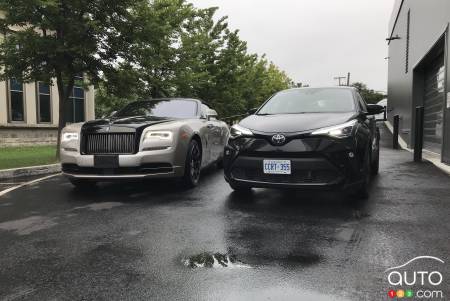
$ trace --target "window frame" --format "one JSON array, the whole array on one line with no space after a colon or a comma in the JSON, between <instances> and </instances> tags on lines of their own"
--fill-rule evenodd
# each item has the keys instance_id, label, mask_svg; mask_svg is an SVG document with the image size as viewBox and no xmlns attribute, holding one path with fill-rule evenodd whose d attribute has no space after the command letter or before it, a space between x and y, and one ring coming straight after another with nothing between
<instances>
[{"instance_id":1,"label":"window frame","mask_svg":"<svg viewBox=\"0 0 450 301\"><path fill-rule=\"evenodd\" d=\"M12 79L8 79L7 82L7 93L8 119L8 123L15 124L26 124L27 122L26 98L26 93L25 84L22 82L20 82L22 86L22 91L14 90L11 89L11 80L14 80ZM22 94L23 118L23 120L13 120L12 107L12 92L21 92Z\"/></svg>"},{"instance_id":2,"label":"window frame","mask_svg":"<svg viewBox=\"0 0 450 301\"><path fill-rule=\"evenodd\" d=\"M37 114L36 119L38 124L52 124L53 122L53 103L52 86L51 84L47 84L43 82L39 81L37 82L36 83L36 107L37 105L36 112ZM40 109L41 95L45 95L49 96L50 100L49 106L50 112L50 121L46 122L41 121L40 118ZM40 92L40 84L45 84L49 86L49 94L45 94Z\"/></svg>"},{"instance_id":3,"label":"window frame","mask_svg":"<svg viewBox=\"0 0 450 301\"><path fill-rule=\"evenodd\" d=\"M87 118L86 119L87 114L86 110L87 110L86 102L87 98L87 93L83 86L79 85L76 84L77 81L81 81L84 82L84 77L82 76L76 76L75 79L75 83L72 89L71 96L69 95L68 101L69 100L72 104L72 112L71 121L68 121L68 116L66 116L66 121L72 123L85 122ZM83 120L81 121L77 121L75 117L76 117L76 109L75 111L76 105L76 101L83 100ZM75 95L75 90L78 89L82 89L83 91L83 98L77 97Z\"/></svg>"},{"instance_id":4,"label":"window frame","mask_svg":"<svg viewBox=\"0 0 450 301\"><path fill-rule=\"evenodd\" d=\"M202 103L200 107L201 107L201 110L200 119L207 119L205 120L209 119L207 117L207 115L209 108L208 106Z\"/></svg>"},{"instance_id":5,"label":"window frame","mask_svg":"<svg viewBox=\"0 0 450 301\"><path fill-rule=\"evenodd\" d=\"M366 113L368 112L367 104L364 99L359 92L356 92L358 104L359 109L360 107L361 112Z\"/></svg>"}]
</instances>

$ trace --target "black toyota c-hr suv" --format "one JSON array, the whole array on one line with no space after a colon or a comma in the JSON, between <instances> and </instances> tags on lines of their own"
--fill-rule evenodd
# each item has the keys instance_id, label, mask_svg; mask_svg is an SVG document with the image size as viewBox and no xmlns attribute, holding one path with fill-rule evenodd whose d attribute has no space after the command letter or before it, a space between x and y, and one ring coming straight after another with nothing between
<instances>
[{"instance_id":1,"label":"black toyota c-hr suv","mask_svg":"<svg viewBox=\"0 0 450 301\"><path fill-rule=\"evenodd\" d=\"M382 113L384 108L377 105L368 105L354 88L346 87L335 87L331 88L309 88L291 89L279 92L266 101L256 112L232 127L229 140L224 152L224 161L225 179L235 191L249 191L252 187L269 188L289 188L312 189L339 188L361 197L368 197L368 186L371 176L378 173L379 163L379 132L374 115Z\"/></svg>"}]
</instances>

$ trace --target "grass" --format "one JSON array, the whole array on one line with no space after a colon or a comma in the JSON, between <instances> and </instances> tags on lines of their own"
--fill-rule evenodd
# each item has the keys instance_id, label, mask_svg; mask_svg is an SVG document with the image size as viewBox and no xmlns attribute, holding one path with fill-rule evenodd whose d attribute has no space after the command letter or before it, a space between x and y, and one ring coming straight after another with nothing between
<instances>
[{"instance_id":1,"label":"grass","mask_svg":"<svg viewBox=\"0 0 450 301\"><path fill-rule=\"evenodd\" d=\"M12 147L0 148L0 170L5 169L10 169L14 168L35 166L52 164L57 162L56 155L56 146L32 146L28 147Z\"/></svg>"}]
</instances>

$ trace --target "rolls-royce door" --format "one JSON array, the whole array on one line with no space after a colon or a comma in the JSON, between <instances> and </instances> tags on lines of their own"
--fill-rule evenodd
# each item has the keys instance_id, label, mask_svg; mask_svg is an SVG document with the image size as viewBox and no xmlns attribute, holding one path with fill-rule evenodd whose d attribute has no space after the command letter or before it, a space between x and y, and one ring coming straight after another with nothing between
<instances>
[{"instance_id":1,"label":"rolls-royce door","mask_svg":"<svg viewBox=\"0 0 450 301\"><path fill-rule=\"evenodd\" d=\"M223 129L223 123L217 119L218 115L216 111L209 108L208 113L208 127L209 125L211 131L212 145L212 161L217 161L222 155L224 148L223 138L224 134Z\"/></svg>"}]
</instances>

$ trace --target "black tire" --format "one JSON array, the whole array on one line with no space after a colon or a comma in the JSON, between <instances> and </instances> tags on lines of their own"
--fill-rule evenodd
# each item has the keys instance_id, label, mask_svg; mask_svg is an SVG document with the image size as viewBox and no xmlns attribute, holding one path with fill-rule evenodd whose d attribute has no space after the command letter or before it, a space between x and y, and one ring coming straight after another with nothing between
<instances>
[{"instance_id":1,"label":"black tire","mask_svg":"<svg viewBox=\"0 0 450 301\"><path fill-rule=\"evenodd\" d=\"M380 152L379 147L378 145L378 149L375 155L376 157L374 161L372 163L371 170L371 174L375 176L379 174L379 162Z\"/></svg>"},{"instance_id":2,"label":"black tire","mask_svg":"<svg viewBox=\"0 0 450 301\"><path fill-rule=\"evenodd\" d=\"M242 194L247 194L251 193L252 189L252 187L241 185L237 184L233 182L230 182L229 184L232 189L237 193Z\"/></svg>"},{"instance_id":3,"label":"black tire","mask_svg":"<svg viewBox=\"0 0 450 301\"><path fill-rule=\"evenodd\" d=\"M185 173L182 179L183 185L187 188L192 188L197 186L199 182L201 169L202 155L201 150L199 144L196 140L192 140L189 145L187 154L186 158L185 169Z\"/></svg>"},{"instance_id":4,"label":"black tire","mask_svg":"<svg viewBox=\"0 0 450 301\"><path fill-rule=\"evenodd\" d=\"M367 154L365 159L363 172L364 180L355 191L355 196L360 199L367 199L369 196L369 192L371 176L372 172L371 171L371 162L370 158L371 150L369 150Z\"/></svg>"},{"instance_id":5,"label":"black tire","mask_svg":"<svg viewBox=\"0 0 450 301\"><path fill-rule=\"evenodd\" d=\"M69 180L74 187L81 190L91 190L96 188L96 182L92 180L78 179L71 178Z\"/></svg>"},{"instance_id":6,"label":"black tire","mask_svg":"<svg viewBox=\"0 0 450 301\"><path fill-rule=\"evenodd\" d=\"M219 159L216 163L216 167L219 169L223 169L224 166L223 161L223 157Z\"/></svg>"}]
</instances>

